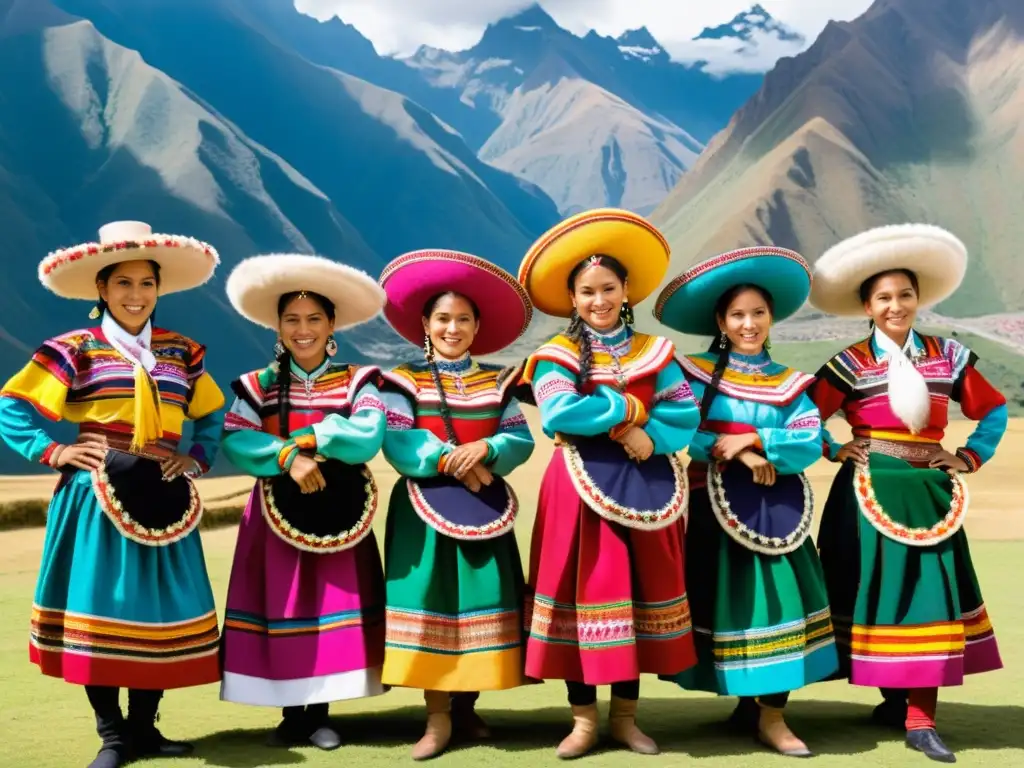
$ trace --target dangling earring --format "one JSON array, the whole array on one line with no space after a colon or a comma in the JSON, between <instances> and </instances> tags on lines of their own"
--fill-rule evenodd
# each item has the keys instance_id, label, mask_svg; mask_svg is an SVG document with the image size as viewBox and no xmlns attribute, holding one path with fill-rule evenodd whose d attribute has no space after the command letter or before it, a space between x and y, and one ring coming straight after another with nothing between
<instances>
[{"instance_id":1,"label":"dangling earring","mask_svg":"<svg viewBox=\"0 0 1024 768\"><path fill-rule=\"evenodd\" d=\"M770 336L766 336L766 339L763 346L765 351L770 351L772 347L771 341Z\"/></svg>"},{"instance_id":2,"label":"dangling earring","mask_svg":"<svg viewBox=\"0 0 1024 768\"><path fill-rule=\"evenodd\" d=\"M629 305L628 299L624 299L620 309L620 317L626 325L632 325L634 322L634 314L632 309Z\"/></svg>"},{"instance_id":3,"label":"dangling earring","mask_svg":"<svg viewBox=\"0 0 1024 768\"><path fill-rule=\"evenodd\" d=\"M425 334L424 339L424 351L425 357L428 362L433 362L433 348L429 334Z\"/></svg>"},{"instance_id":4,"label":"dangling earring","mask_svg":"<svg viewBox=\"0 0 1024 768\"><path fill-rule=\"evenodd\" d=\"M332 357L336 355L338 351L338 347L337 343L333 334L329 335L327 340L325 349L327 356Z\"/></svg>"},{"instance_id":5,"label":"dangling earring","mask_svg":"<svg viewBox=\"0 0 1024 768\"><path fill-rule=\"evenodd\" d=\"M100 318L101 314L98 304L93 306L93 307L89 313L88 317L94 320Z\"/></svg>"},{"instance_id":6,"label":"dangling earring","mask_svg":"<svg viewBox=\"0 0 1024 768\"><path fill-rule=\"evenodd\" d=\"M728 341L727 336L725 332L721 332L718 345L721 350L724 350L727 346Z\"/></svg>"},{"instance_id":7,"label":"dangling earring","mask_svg":"<svg viewBox=\"0 0 1024 768\"><path fill-rule=\"evenodd\" d=\"M281 339L278 339L275 343L273 349L275 359L282 357L285 353L286 349Z\"/></svg>"}]
</instances>

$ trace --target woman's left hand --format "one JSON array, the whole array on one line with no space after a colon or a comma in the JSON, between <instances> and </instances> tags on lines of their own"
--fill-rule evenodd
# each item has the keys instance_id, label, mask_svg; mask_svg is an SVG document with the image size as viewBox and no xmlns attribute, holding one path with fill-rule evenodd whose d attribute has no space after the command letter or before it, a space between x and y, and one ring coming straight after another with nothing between
<instances>
[{"instance_id":1,"label":"woman's left hand","mask_svg":"<svg viewBox=\"0 0 1024 768\"><path fill-rule=\"evenodd\" d=\"M758 437L756 433L746 433L744 434L734 434L722 435L718 437L715 443L713 451L714 456L724 461L730 461L737 457L740 453L753 447L757 441Z\"/></svg>"},{"instance_id":2,"label":"woman's left hand","mask_svg":"<svg viewBox=\"0 0 1024 768\"><path fill-rule=\"evenodd\" d=\"M187 472L200 473L200 469L196 461L191 456L184 454L176 453L160 462L164 481L170 481Z\"/></svg>"},{"instance_id":3,"label":"woman's left hand","mask_svg":"<svg viewBox=\"0 0 1024 768\"><path fill-rule=\"evenodd\" d=\"M968 472L970 468L961 458L945 450L939 450L932 458L929 462L929 467L939 469L943 469L951 474L954 472Z\"/></svg>"}]
</instances>

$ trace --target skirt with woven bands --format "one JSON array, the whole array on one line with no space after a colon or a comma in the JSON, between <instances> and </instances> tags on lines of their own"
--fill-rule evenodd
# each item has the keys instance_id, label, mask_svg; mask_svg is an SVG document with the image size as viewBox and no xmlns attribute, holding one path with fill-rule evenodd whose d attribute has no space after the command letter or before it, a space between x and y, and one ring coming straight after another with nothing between
<instances>
[{"instance_id":1,"label":"skirt with woven bands","mask_svg":"<svg viewBox=\"0 0 1024 768\"><path fill-rule=\"evenodd\" d=\"M633 529L604 519L585 505L576 490L562 455L564 448L557 448L543 478L532 538L526 620L529 631L526 654L526 674L533 679L560 679L598 685L637 679L641 673L675 675L693 665L696 659L691 631L690 613L684 579L683 522L650 532Z\"/></svg>"},{"instance_id":2,"label":"skirt with woven bands","mask_svg":"<svg viewBox=\"0 0 1024 768\"><path fill-rule=\"evenodd\" d=\"M49 505L43 553L35 592L31 623L30 658L44 673L76 684L166 690L214 683L220 679L218 659L218 620L198 529L177 540L159 547L140 543L122 534L101 507L90 472L66 469Z\"/></svg>"},{"instance_id":3,"label":"skirt with woven bands","mask_svg":"<svg viewBox=\"0 0 1024 768\"><path fill-rule=\"evenodd\" d=\"M812 540L808 539L792 553L766 554L748 549L727 536L712 510L707 488L693 489L686 538L686 574L698 664L670 679L685 688L727 695L754 696L791 691L834 674L838 662L822 568Z\"/></svg>"},{"instance_id":4,"label":"skirt with woven bands","mask_svg":"<svg viewBox=\"0 0 1024 768\"><path fill-rule=\"evenodd\" d=\"M383 611L384 586L379 550L372 532L349 549L323 554L298 548L275 534L262 514L262 494L258 482L249 500L240 525L228 591L223 644L224 679L221 690L221 699L243 704L278 707L295 706L375 696L386 692L381 682L384 634Z\"/></svg>"},{"instance_id":5,"label":"skirt with woven bands","mask_svg":"<svg viewBox=\"0 0 1024 768\"><path fill-rule=\"evenodd\" d=\"M451 538L430 527L413 509L405 478L399 478L390 497L385 538L386 624L384 684L453 692L509 689L523 684L523 568L513 531L494 538L473 541Z\"/></svg>"},{"instance_id":6,"label":"skirt with woven bands","mask_svg":"<svg viewBox=\"0 0 1024 768\"><path fill-rule=\"evenodd\" d=\"M913 532L939 528L955 506L952 479L942 470L915 467L901 458L875 453L870 454L870 488L855 483L855 464L847 461L834 479L822 516L818 541L840 654L839 675L857 685L896 688L934 687L962 685L964 675L999 669L1002 663L971 558L967 537L963 528L948 536L936 536L932 543L910 542ZM869 489L875 500L864 513L864 499Z\"/></svg>"}]
</instances>

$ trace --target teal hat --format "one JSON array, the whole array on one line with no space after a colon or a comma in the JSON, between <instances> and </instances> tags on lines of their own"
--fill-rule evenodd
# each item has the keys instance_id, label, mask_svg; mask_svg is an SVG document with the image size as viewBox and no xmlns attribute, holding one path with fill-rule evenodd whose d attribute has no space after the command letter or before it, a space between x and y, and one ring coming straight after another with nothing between
<instances>
[{"instance_id":1,"label":"teal hat","mask_svg":"<svg viewBox=\"0 0 1024 768\"><path fill-rule=\"evenodd\" d=\"M763 288L771 294L774 302L773 320L781 321L797 312L808 298L811 285L811 269L803 257L791 250L769 246L757 246L734 250L716 256L694 266L668 283L659 295L653 310L654 317L669 328L685 334L709 336L718 335L719 329L714 313L715 306L721 296L736 285L751 284Z\"/></svg>"}]
</instances>

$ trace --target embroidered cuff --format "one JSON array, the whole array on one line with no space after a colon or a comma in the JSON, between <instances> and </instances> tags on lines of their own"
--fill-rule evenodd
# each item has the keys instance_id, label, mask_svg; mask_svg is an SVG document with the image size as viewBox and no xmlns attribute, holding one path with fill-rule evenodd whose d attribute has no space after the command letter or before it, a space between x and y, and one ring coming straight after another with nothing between
<instances>
[{"instance_id":1,"label":"embroidered cuff","mask_svg":"<svg viewBox=\"0 0 1024 768\"><path fill-rule=\"evenodd\" d=\"M56 458L58 457L60 452L65 447L61 444L56 442L51 442L46 448L39 460L39 463L51 467L55 467Z\"/></svg>"},{"instance_id":2,"label":"embroidered cuff","mask_svg":"<svg viewBox=\"0 0 1024 768\"><path fill-rule=\"evenodd\" d=\"M197 477L209 472L210 466L207 460L204 448L200 444L195 444L190 449L188 454L193 460L197 468L197 472L186 472L193 477Z\"/></svg>"},{"instance_id":3,"label":"embroidered cuff","mask_svg":"<svg viewBox=\"0 0 1024 768\"><path fill-rule=\"evenodd\" d=\"M444 474L448 456L452 448L446 444L442 449L442 451L438 458L437 467L438 474Z\"/></svg>"},{"instance_id":4,"label":"embroidered cuff","mask_svg":"<svg viewBox=\"0 0 1024 768\"><path fill-rule=\"evenodd\" d=\"M618 439L633 426L643 427L649 420L649 415L645 406L636 396L629 393L624 393L623 396L626 401L626 414L624 420L609 431L609 436L614 440Z\"/></svg>"},{"instance_id":5,"label":"embroidered cuff","mask_svg":"<svg viewBox=\"0 0 1024 768\"><path fill-rule=\"evenodd\" d=\"M316 452L318 449L318 441L315 432L311 432L292 438L292 439L300 451L307 451Z\"/></svg>"},{"instance_id":6,"label":"embroidered cuff","mask_svg":"<svg viewBox=\"0 0 1024 768\"><path fill-rule=\"evenodd\" d=\"M955 455L967 464L969 473L974 473L979 470L983 463L979 455L971 449L964 447L956 449Z\"/></svg>"},{"instance_id":7,"label":"embroidered cuff","mask_svg":"<svg viewBox=\"0 0 1024 768\"><path fill-rule=\"evenodd\" d=\"M283 472L288 472L297 455L299 454L299 449L293 440L289 440L280 450L278 456L278 463Z\"/></svg>"}]
</instances>

